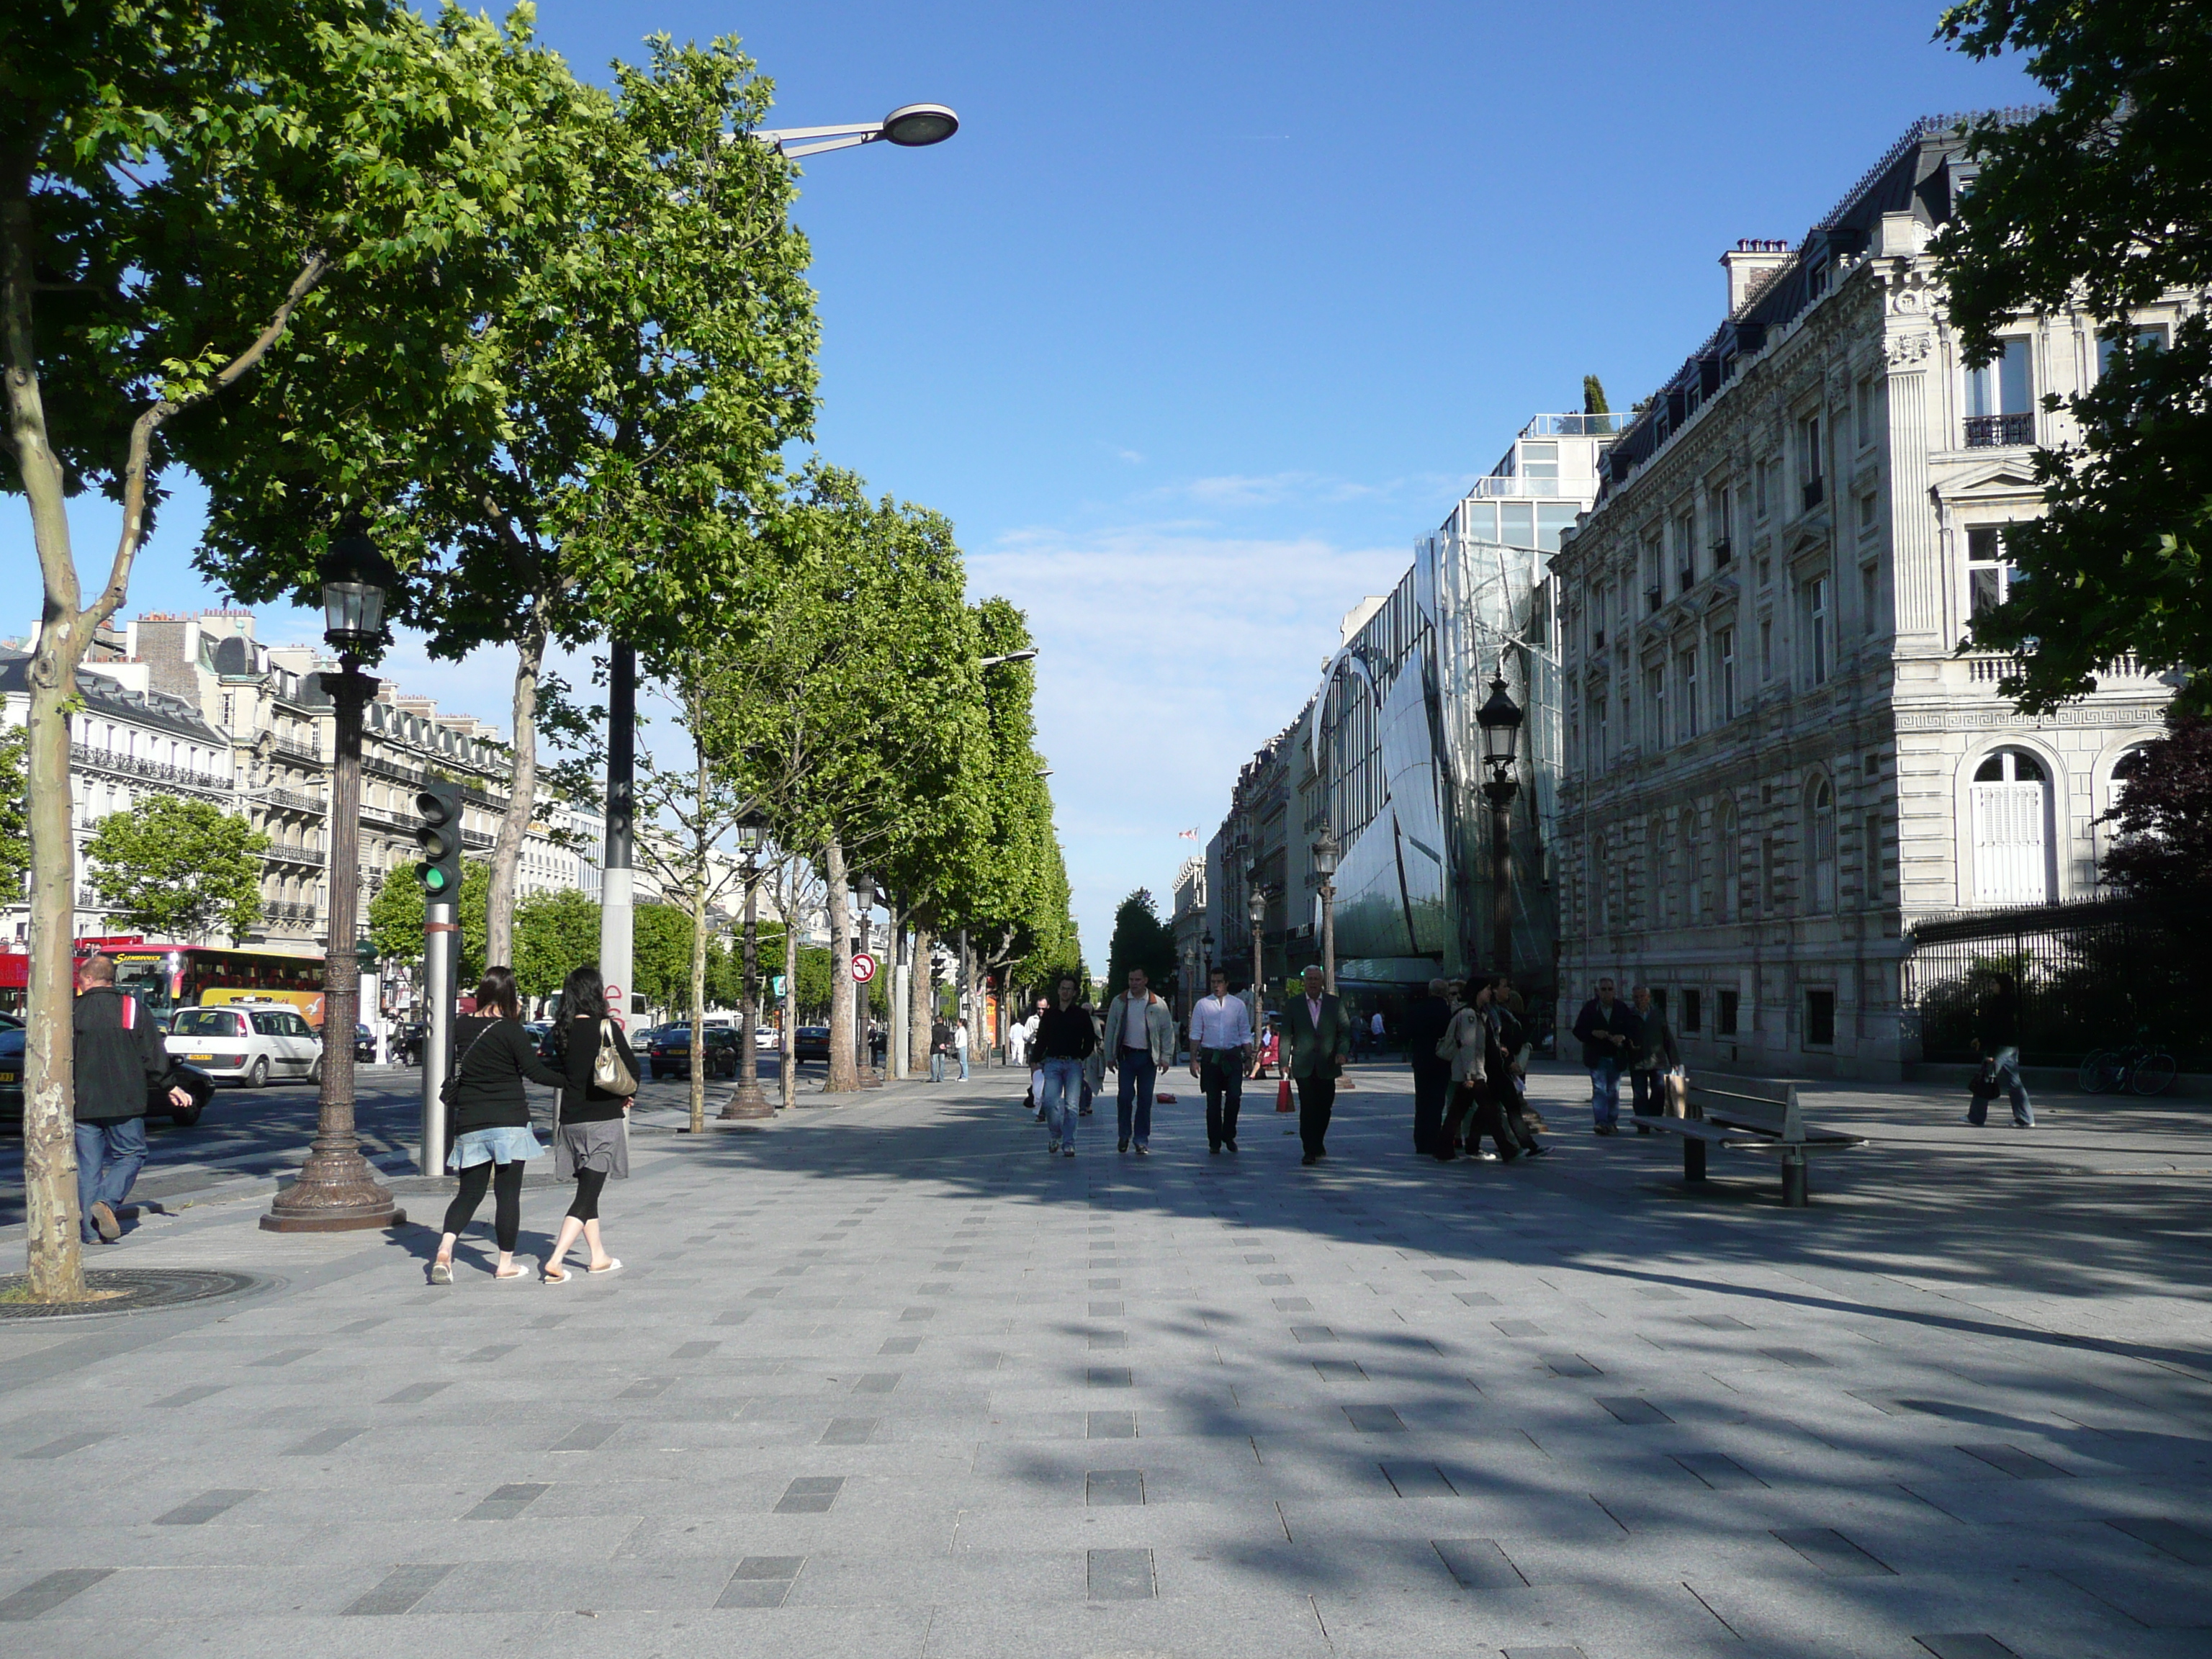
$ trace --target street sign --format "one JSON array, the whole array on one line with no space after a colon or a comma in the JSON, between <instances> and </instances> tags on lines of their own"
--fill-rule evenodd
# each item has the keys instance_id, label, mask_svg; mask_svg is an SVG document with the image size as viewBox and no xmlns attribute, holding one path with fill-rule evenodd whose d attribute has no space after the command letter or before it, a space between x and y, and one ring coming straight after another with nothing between
<instances>
[{"instance_id":1,"label":"street sign","mask_svg":"<svg viewBox=\"0 0 2212 1659\"><path fill-rule=\"evenodd\" d=\"M785 975L780 974L773 976L770 981L770 991L773 998L781 1000L785 995L787 980Z\"/></svg>"},{"instance_id":2,"label":"street sign","mask_svg":"<svg viewBox=\"0 0 2212 1659\"><path fill-rule=\"evenodd\" d=\"M853 954L851 967L852 976L856 983L868 983L875 975L878 965L873 955L862 951Z\"/></svg>"}]
</instances>

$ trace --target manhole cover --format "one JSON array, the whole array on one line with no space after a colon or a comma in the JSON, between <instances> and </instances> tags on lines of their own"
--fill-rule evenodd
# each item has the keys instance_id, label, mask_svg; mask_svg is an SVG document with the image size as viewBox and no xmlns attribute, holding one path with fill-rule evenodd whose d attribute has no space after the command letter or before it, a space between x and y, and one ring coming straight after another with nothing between
<instances>
[{"instance_id":1,"label":"manhole cover","mask_svg":"<svg viewBox=\"0 0 2212 1659\"><path fill-rule=\"evenodd\" d=\"M128 1269L88 1269L85 1275L88 1290L106 1295L84 1303L48 1304L10 1299L27 1284L27 1274L0 1275L0 1319L37 1319L78 1317L138 1311L209 1300L270 1287L277 1281L252 1273L217 1270Z\"/></svg>"}]
</instances>

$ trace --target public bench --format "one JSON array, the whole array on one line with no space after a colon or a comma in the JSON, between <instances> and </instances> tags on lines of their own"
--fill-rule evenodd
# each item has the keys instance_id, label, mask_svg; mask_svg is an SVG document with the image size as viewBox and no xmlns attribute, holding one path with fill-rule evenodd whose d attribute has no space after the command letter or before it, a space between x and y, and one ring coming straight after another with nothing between
<instances>
[{"instance_id":1,"label":"public bench","mask_svg":"<svg viewBox=\"0 0 2212 1659\"><path fill-rule=\"evenodd\" d=\"M1686 1115L1638 1120L1652 1127L1682 1137L1686 1181L1705 1180L1708 1147L1779 1152L1784 1206L1800 1208L1808 1204L1808 1161L1813 1154L1859 1148L1869 1144L1866 1136L1808 1125L1802 1117L1796 1084L1730 1077L1712 1084L1690 1082L1685 1093Z\"/></svg>"}]
</instances>

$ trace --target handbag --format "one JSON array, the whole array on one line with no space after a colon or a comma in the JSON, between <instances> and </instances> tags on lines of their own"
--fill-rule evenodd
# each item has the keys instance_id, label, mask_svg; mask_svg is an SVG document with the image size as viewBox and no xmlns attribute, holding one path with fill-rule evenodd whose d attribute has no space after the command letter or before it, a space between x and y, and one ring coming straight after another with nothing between
<instances>
[{"instance_id":1,"label":"handbag","mask_svg":"<svg viewBox=\"0 0 2212 1659\"><path fill-rule=\"evenodd\" d=\"M1686 1087L1686 1075L1682 1068L1677 1067L1664 1075L1664 1115L1678 1118L1687 1118Z\"/></svg>"},{"instance_id":2,"label":"handbag","mask_svg":"<svg viewBox=\"0 0 2212 1659\"><path fill-rule=\"evenodd\" d=\"M624 1062L611 1020L602 1019L600 1045L595 1060L592 1078L592 1085L605 1093L625 1097L635 1096L639 1086L638 1079L629 1066Z\"/></svg>"},{"instance_id":3,"label":"handbag","mask_svg":"<svg viewBox=\"0 0 2212 1659\"><path fill-rule=\"evenodd\" d=\"M1276 1103L1276 1111L1284 1113L1291 1112L1294 1109L1292 1099L1292 1084L1286 1075L1279 1081Z\"/></svg>"}]
</instances>

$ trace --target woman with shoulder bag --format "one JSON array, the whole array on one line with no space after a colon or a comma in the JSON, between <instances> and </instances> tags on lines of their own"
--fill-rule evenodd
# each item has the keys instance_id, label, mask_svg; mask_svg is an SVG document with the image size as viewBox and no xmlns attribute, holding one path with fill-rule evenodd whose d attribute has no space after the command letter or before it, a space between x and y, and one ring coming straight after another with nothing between
<instances>
[{"instance_id":1,"label":"woman with shoulder bag","mask_svg":"<svg viewBox=\"0 0 2212 1659\"><path fill-rule=\"evenodd\" d=\"M499 1280L520 1280L528 1274L512 1261L517 1240L524 1162L544 1152L532 1130L525 1081L559 1090L568 1080L541 1062L524 1027L513 971L504 965L487 967L477 993L477 1007L497 1019L469 1048L454 1077L442 1087L456 1139L447 1164L459 1175L459 1188L446 1215L441 1240L430 1269L431 1283L453 1284L453 1258L458 1238L471 1222L489 1186L495 1196L495 1232L499 1255L494 1275Z\"/></svg>"},{"instance_id":2,"label":"woman with shoulder bag","mask_svg":"<svg viewBox=\"0 0 2212 1659\"><path fill-rule=\"evenodd\" d=\"M1451 1066L1450 1093L1432 1150L1437 1161L1450 1162L1457 1156L1461 1127L1475 1107L1483 1085L1487 1029L1476 1000L1461 993L1444 1035L1436 1043L1436 1056Z\"/></svg>"},{"instance_id":3,"label":"woman with shoulder bag","mask_svg":"<svg viewBox=\"0 0 2212 1659\"><path fill-rule=\"evenodd\" d=\"M627 1113L637 1087L637 1062L619 1024L610 1012L603 979L596 966L585 965L568 975L562 996L562 1018L554 1030L565 1074L554 1133L556 1176L574 1180L577 1190L543 1271L546 1284L566 1284L572 1275L562 1264L580 1235L589 1248L588 1273L599 1277L618 1272L623 1264L605 1250L597 1203L608 1177L628 1178Z\"/></svg>"}]
</instances>

